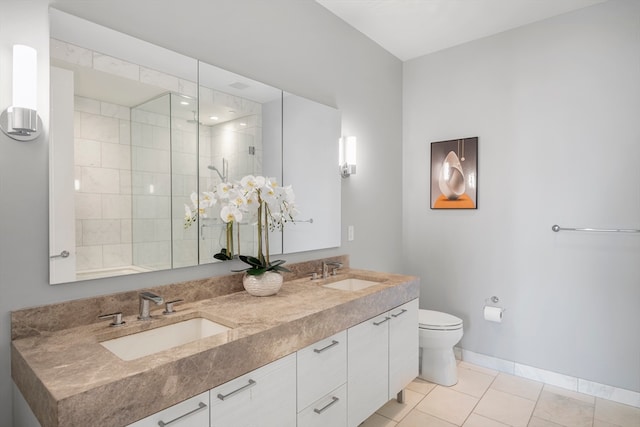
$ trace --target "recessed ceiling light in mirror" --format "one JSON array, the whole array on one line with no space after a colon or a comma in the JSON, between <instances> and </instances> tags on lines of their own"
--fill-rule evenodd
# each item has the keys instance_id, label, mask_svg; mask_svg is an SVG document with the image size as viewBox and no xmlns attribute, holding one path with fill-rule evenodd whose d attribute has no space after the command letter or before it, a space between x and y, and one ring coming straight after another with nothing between
<instances>
[{"instance_id":1,"label":"recessed ceiling light in mirror","mask_svg":"<svg viewBox=\"0 0 640 427\"><path fill-rule=\"evenodd\" d=\"M229 85L229 86L239 90L243 90L249 88L250 86L244 83L240 82L236 82L234 83Z\"/></svg>"}]
</instances>

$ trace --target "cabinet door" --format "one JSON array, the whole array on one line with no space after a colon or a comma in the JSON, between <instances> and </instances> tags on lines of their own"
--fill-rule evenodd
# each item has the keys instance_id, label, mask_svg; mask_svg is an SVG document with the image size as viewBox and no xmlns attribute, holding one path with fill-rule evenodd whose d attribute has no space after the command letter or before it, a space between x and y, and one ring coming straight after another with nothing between
<instances>
[{"instance_id":1,"label":"cabinet door","mask_svg":"<svg viewBox=\"0 0 640 427\"><path fill-rule=\"evenodd\" d=\"M348 400L348 427L354 427L362 422L388 401L388 323L392 318L386 313L348 329L348 380L347 384Z\"/></svg>"},{"instance_id":2,"label":"cabinet door","mask_svg":"<svg viewBox=\"0 0 640 427\"><path fill-rule=\"evenodd\" d=\"M298 414L298 427L347 427L347 398L346 385L344 384L337 389L331 391L324 397L314 402L304 410Z\"/></svg>"},{"instance_id":3,"label":"cabinet door","mask_svg":"<svg viewBox=\"0 0 640 427\"><path fill-rule=\"evenodd\" d=\"M418 298L411 301L390 311L388 315L391 319L389 325L389 399L395 398L397 394L412 381L418 376L419 339L418 316Z\"/></svg>"},{"instance_id":4,"label":"cabinet door","mask_svg":"<svg viewBox=\"0 0 640 427\"><path fill-rule=\"evenodd\" d=\"M209 427L209 393L208 391L191 398L129 425L128 427L156 427L160 426L181 427Z\"/></svg>"},{"instance_id":5,"label":"cabinet door","mask_svg":"<svg viewBox=\"0 0 640 427\"><path fill-rule=\"evenodd\" d=\"M211 427L296 427L296 354L287 356L215 388L210 391L211 405Z\"/></svg>"},{"instance_id":6,"label":"cabinet door","mask_svg":"<svg viewBox=\"0 0 640 427\"><path fill-rule=\"evenodd\" d=\"M346 330L325 339L317 342L297 352L297 399L299 412L318 399L345 383L347 378L347 334Z\"/></svg>"}]
</instances>

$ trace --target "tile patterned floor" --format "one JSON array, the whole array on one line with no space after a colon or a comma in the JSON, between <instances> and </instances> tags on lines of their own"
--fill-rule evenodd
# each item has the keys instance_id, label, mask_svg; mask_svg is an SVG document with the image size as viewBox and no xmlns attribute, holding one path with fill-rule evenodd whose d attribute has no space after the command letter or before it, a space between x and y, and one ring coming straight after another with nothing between
<instances>
[{"instance_id":1,"label":"tile patterned floor","mask_svg":"<svg viewBox=\"0 0 640 427\"><path fill-rule=\"evenodd\" d=\"M393 400L389 402L363 423L360 427L568 427L640 427L640 409L587 395L570 391L527 379L460 362L458 366L458 383L451 387L443 387L418 379L411 383L405 391L405 403L400 404Z\"/></svg>"}]
</instances>

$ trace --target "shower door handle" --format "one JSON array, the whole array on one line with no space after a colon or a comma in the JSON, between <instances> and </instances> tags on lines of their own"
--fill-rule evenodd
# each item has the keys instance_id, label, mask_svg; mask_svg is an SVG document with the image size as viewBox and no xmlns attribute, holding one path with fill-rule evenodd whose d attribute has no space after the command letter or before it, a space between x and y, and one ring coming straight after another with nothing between
<instances>
[{"instance_id":1,"label":"shower door handle","mask_svg":"<svg viewBox=\"0 0 640 427\"><path fill-rule=\"evenodd\" d=\"M70 252L66 250L63 250L60 254L54 255L50 255L50 257L51 259L56 258L66 258L70 256Z\"/></svg>"}]
</instances>

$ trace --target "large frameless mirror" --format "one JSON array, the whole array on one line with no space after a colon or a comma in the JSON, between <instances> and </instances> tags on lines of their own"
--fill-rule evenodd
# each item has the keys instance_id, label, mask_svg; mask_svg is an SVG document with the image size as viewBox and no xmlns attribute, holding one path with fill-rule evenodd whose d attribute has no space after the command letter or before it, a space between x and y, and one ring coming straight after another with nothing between
<instances>
[{"instance_id":1,"label":"large frameless mirror","mask_svg":"<svg viewBox=\"0 0 640 427\"><path fill-rule=\"evenodd\" d=\"M194 222L187 222L185 209L197 208L201 197L225 182L235 182L248 175L266 176L294 188L301 215L281 233L270 234L271 254L295 252L340 246L340 180L337 168L337 141L340 135L340 114L337 110L277 89L51 8L50 243L50 284L54 284L203 264L217 261L216 256L232 242L235 254L255 254L257 226L247 219L236 224L231 234L215 206L199 211Z\"/></svg>"}]
</instances>

